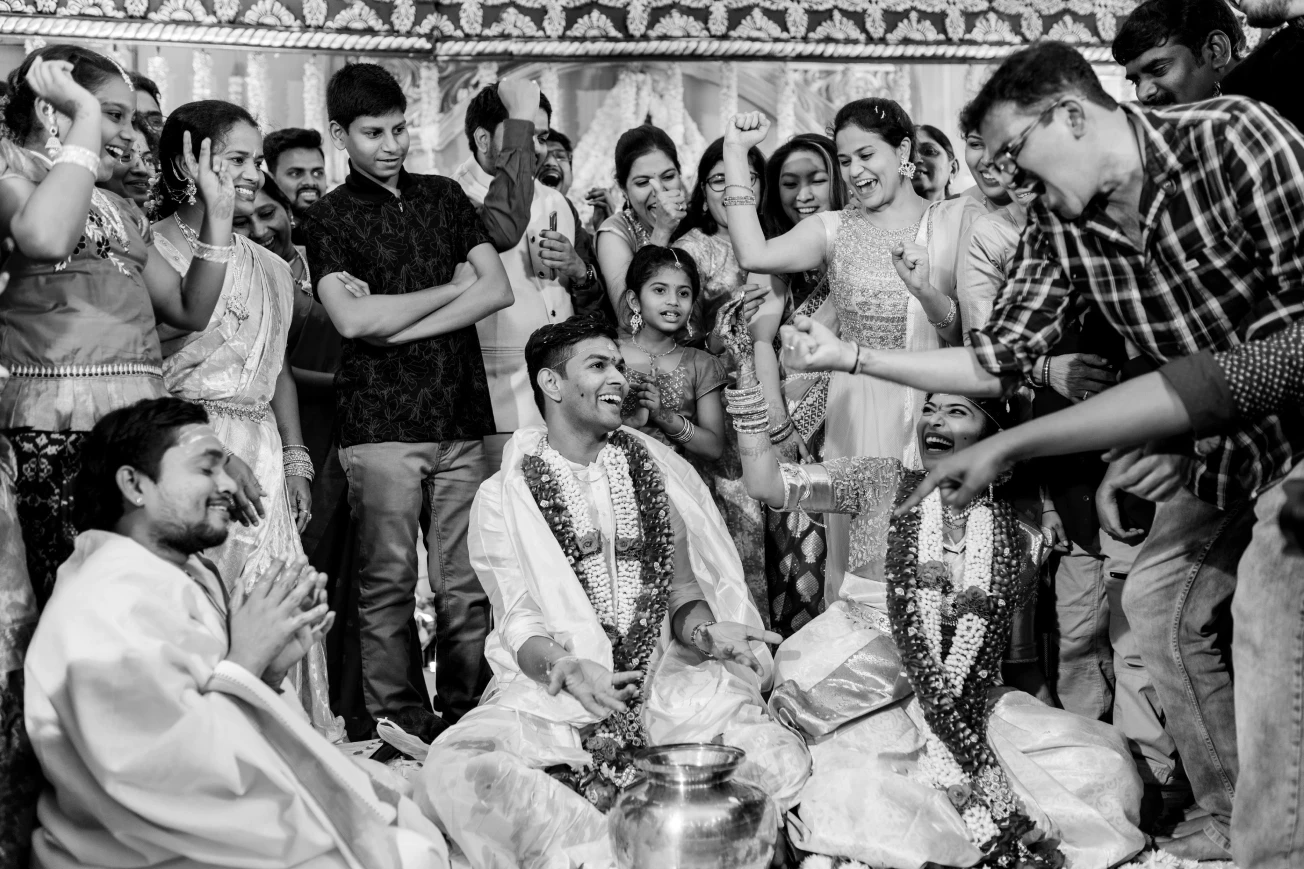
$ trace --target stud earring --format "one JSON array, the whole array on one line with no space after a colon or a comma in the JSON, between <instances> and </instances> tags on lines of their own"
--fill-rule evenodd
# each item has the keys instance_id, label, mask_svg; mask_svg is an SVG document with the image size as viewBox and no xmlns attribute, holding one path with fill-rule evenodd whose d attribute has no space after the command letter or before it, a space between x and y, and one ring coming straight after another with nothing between
<instances>
[{"instance_id":1,"label":"stud earring","mask_svg":"<svg viewBox=\"0 0 1304 869\"><path fill-rule=\"evenodd\" d=\"M644 326L644 320L641 314L642 312L635 310L630 319L630 326L632 334L638 335L636 334L641 331Z\"/></svg>"},{"instance_id":2,"label":"stud earring","mask_svg":"<svg viewBox=\"0 0 1304 869\"><path fill-rule=\"evenodd\" d=\"M917 170L916 164L903 156L898 171L901 176L909 180L914 178Z\"/></svg>"}]
</instances>

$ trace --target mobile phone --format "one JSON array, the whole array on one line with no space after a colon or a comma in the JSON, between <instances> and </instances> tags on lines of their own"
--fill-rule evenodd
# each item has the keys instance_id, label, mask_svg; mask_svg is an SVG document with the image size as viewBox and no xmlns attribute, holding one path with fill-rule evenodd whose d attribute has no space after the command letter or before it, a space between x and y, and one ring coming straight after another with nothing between
<instances>
[{"instance_id":1,"label":"mobile phone","mask_svg":"<svg viewBox=\"0 0 1304 869\"><path fill-rule=\"evenodd\" d=\"M549 230L556 233L558 222L558 213L554 211L550 213L549 220ZM550 279L556 280L557 276L556 269L550 269Z\"/></svg>"}]
</instances>

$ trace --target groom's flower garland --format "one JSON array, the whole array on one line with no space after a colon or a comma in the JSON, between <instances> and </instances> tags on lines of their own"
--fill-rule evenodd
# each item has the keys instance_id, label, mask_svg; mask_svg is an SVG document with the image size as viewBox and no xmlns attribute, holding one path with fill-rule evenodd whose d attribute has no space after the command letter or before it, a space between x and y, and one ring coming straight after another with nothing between
<instances>
[{"instance_id":1,"label":"groom's flower garland","mask_svg":"<svg viewBox=\"0 0 1304 869\"><path fill-rule=\"evenodd\" d=\"M889 587L888 603L894 638L925 717L925 750L917 773L925 783L945 791L965 823L970 838L984 854L983 865L1007 867L1059 867L1064 858L1052 841L1043 841L1029 847L1021 841L1035 826L1021 809L987 740L988 690L996 685L1015 603L1022 558L1018 545L1017 522L1009 505L994 501L980 505L971 512L966 529L965 570L959 587L954 587L942 546L943 521L940 493L935 490L918 508L893 519L889 534L885 574ZM922 480L923 472L906 472L895 503L899 506Z\"/></svg>"},{"instance_id":2,"label":"groom's flower garland","mask_svg":"<svg viewBox=\"0 0 1304 869\"><path fill-rule=\"evenodd\" d=\"M658 645L674 567L674 543L664 477L643 443L623 432L613 433L597 459L606 471L615 517L616 580L613 584L601 539L570 463L544 440L538 454L525 456L522 467L526 482L548 525L580 581L612 645L614 671L646 671ZM628 785L635 776L632 757L647 739L642 726L643 697L641 692L624 713L613 713L584 737L584 747L594 756L595 766L577 774L562 772L557 775L605 812L619 788Z\"/></svg>"}]
</instances>

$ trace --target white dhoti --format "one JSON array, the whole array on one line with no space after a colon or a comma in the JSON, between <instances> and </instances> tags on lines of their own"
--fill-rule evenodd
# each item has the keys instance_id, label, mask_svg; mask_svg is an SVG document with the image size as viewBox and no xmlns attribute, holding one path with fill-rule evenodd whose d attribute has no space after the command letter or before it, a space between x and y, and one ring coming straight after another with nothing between
<instances>
[{"instance_id":1,"label":"white dhoti","mask_svg":"<svg viewBox=\"0 0 1304 869\"><path fill-rule=\"evenodd\" d=\"M470 544L472 562L495 608L495 626L485 650L496 675L483 703L438 738L425 763L415 800L465 854L473 869L534 869L613 865L604 817L595 807L543 770L560 765L580 769L593 761L582 745L582 730L597 720L566 693L554 697L517 667L516 652L532 636L548 636L579 657L613 668L612 647L585 593L536 504L520 470L523 454L536 449L545 432L535 428L519 431L505 452L503 469L483 485L473 508ZM748 753L737 777L761 786L784 811L791 805L810 771L810 760L802 738L770 719L760 695L773 663L762 643L752 648L762 667L762 676L740 666L707 659L671 638L668 613L659 650L643 686L643 723L649 744L722 741ZM687 463L658 443L635 433L657 462L665 478L666 491L687 532L690 569L716 618L761 628L762 623L746 588L740 563L721 518L701 480Z\"/></svg>"}]
</instances>

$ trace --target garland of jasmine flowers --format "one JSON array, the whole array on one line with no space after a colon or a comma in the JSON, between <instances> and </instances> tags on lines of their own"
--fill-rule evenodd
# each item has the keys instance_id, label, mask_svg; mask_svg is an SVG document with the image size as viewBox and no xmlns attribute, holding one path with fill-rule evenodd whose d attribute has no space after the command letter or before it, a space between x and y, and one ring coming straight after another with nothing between
<instances>
[{"instance_id":1,"label":"garland of jasmine flowers","mask_svg":"<svg viewBox=\"0 0 1304 869\"><path fill-rule=\"evenodd\" d=\"M537 454L525 456L522 467L526 482L548 525L584 589L612 645L614 671L648 671L661 634L674 566L674 542L663 475L644 446L627 433L614 432L597 458L606 470L615 515L617 576L612 583L601 539L570 464L545 441ZM635 780L634 754L647 743L642 724L643 692L621 713L612 713L583 737L583 746L594 757L594 765L578 772L566 768L549 771L603 811L608 811L619 789Z\"/></svg>"},{"instance_id":2,"label":"garland of jasmine flowers","mask_svg":"<svg viewBox=\"0 0 1304 869\"><path fill-rule=\"evenodd\" d=\"M1023 559L1014 512L1006 503L991 501L975 506L967 521L964 575L956 588L944 559L940 492L934 491L916 508L893 519L889 533L885 573L888 584L888 604L894 638L925 717L925 749L916 774L923 782L946 792L964 821L970 839L984 853L983 866L1059 868L1065 859L1052 839L1025 845L1022 840L1035 826L1020 806L987 740L989 689L995 686L1018 594L1017 584ZM921 481L924 472L910 471L904 477L895 503L899 506Z\"/></svg>"}]
</instances>

